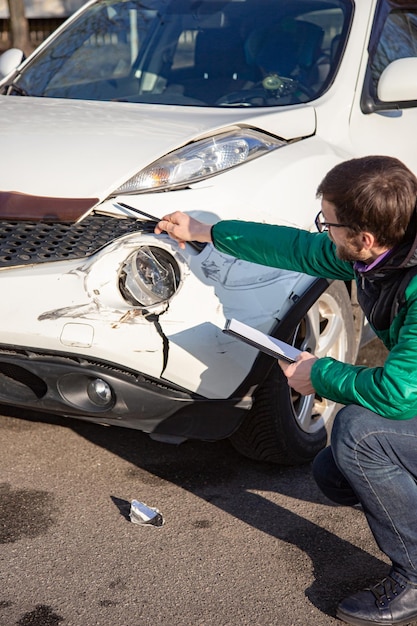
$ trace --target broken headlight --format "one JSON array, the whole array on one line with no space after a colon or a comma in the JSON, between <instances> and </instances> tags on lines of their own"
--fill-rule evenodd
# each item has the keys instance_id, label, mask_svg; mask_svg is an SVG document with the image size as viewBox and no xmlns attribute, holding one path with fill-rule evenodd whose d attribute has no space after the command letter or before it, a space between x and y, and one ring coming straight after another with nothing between
<instances>
[{"instance_id":1,"label":"broken headlight","mask_svg":"<svg viewBox=\"0 0 417 626\"><path fill-rule=\"evenodd\" d=\"M122 296L131 304L147 308L169 300L178 289L180 274L178 265L174 258L166 251L160 248L151 246L143 246L130 256L123 265L119 283Z\"/></svg>"}]
</instances>

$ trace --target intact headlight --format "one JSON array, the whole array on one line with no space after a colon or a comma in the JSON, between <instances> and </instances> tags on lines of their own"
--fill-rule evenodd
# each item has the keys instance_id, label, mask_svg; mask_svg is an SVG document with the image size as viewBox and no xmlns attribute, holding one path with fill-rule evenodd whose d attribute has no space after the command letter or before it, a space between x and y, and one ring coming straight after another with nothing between
<instances>
[{"instance_id":1,"label":"intact headlight","mask_svg":"<svg viewBox=\"0 0 417 626\"><path fill-rule=\"evenodd\" d=\"M143 246L133 253L125 262L120 275L120 289L123 296L129 303L138 306L149 307L169 300L178 289L180 274L178 265L174 258L166 251L160 248L151 246Z\"/></svg>"},{"instance_id":2,"label":"intact headlight","mask_svg":"<svg viewBox=\"0 0 417 626\"><path fill-rule=\"evenodd\" d=\"M228 132L200 140L179 149L163 157L139 172L114 191L115 195L143 192L153 190L157 191L179 187L210 177L244 163L285 145L285 141L273 137L255 129L235 129Z\"/></svg>"}]
</instances>

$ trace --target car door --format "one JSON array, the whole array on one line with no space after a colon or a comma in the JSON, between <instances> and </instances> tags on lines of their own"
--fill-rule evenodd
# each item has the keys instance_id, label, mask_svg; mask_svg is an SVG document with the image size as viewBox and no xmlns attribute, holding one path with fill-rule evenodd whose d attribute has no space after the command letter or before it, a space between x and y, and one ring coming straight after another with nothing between
<instances>
[{"instance_id":1,"label":"car door","mask_svg":"<svg viewBox=\"0 0 417 626\"><path fill-rule=\"evenodd\" d=\"M408 165L417 174L417 154L414 137L417 126L417 11L417 2L401 0L380 0L377 5L368 45L368 53L360 74L363 78L358 86L355 105L352 110L350 125L351 140L355 154L385 154L397 157ZM398 77L398 66L405 60L416 59L407 66L409 70L405 79L408 84L406 100L404 98L404 89L391 90L390 101L381 101L380 86L388 81L394 84ZM404 63L402 77L404 83ZM398 65L399 58L404 60ZM397 62L395 68L392 62Z\"/></svg>"}]
</instances>

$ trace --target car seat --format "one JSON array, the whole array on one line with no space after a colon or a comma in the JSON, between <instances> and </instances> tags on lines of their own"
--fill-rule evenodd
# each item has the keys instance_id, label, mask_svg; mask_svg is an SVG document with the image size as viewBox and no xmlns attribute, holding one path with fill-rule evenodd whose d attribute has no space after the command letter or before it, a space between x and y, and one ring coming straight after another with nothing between
<instances>
[{"instance_id":1,"label":"car seat","mask_svg":"<svg viewBox=\"0 0 417 626\"><path fill-rule=\"evenodd\" d=\"M208 103L213 103L225 94L240 90L248 80L252 80L256 69L247 63L244 47L244 42L237 31L233 28L226 28L207 29L199 32L196 37L194 57L195 64L193 71L194 80L188 87L189 95Z\"/></svg>"},{"instance_id":2,"label":"car seat","mask_svg":"<svg viewBox=\"0 0 417 626\"><path fill-rule=\"evenodd\" d=\"M270 27L263 27L252 32L247 39L245 45L245 51L248 64L259 68L264 75L275 73L282 76L296 79L307 87L315 84L319 78L316 64L322 53L321 45L323 41L324 33L322 28L312 23L294 19L286 18L281 22Z\"/></svg>"}]
</instances>

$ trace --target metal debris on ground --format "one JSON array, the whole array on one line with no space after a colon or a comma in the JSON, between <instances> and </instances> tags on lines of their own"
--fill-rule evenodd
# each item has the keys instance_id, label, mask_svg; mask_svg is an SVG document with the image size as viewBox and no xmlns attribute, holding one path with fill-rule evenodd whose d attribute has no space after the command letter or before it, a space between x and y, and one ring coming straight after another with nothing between
<instances>
[{"instance_id":1,"label":"metal debris on ground","mask_svg":"<svg viewBox=\"0 0 417 626\"><path fill-rule=\"evenodd\" d=\"M164 520L160 512L157 508L149 507L144 503L136 500L132 500L131 505L130 512L130 516L131 522L136 524L143 525L150 525L160 527L164 524Z\"/></svg>"}]
</instances>

